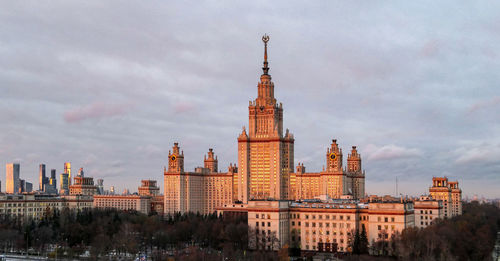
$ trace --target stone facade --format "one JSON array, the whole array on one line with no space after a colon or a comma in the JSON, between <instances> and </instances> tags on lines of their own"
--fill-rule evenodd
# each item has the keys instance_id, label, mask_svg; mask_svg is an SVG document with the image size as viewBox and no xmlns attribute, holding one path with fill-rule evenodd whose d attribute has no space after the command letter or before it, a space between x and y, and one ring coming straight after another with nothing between
<instances>
[{"instance_id":1,"label":"stone facade","mask_svg":"<svg viewBox=\"0 0 500 261\"><path fill-rule=\"evenodd\" d=\"M415 226L420 228L424 228L430 225L440 219L444 218L443 201L439 200L435 200L429 197L422 197L419 199L414 201L415 219Z\"/></svg>"},{"instance_id":2,"label":"stone facade","mask_svg":"<svg viewBox=\"0 0 500 261\"><path fill-rule=\"evenodd\" d=\"M173 151L169 152L168 169L164 169L165 207L165 213L170 214L176 213L195 212L206 214L212 213L216 208L234 202L247 203L252 200L292 200L309 199L323 195L327 195L332 198L340 198L345 195L350 195L354 198L363 198L365 191L365 174L361 167L361 157L354 145L347 159L347 168L343 168L343 159L342 150L334 139L326 153L326 169L316 173L307 173L303 164L299 164L294 173L294 137L288 130L283 128L283 105L277 101L274 95L274 84L270 75L267 57L267 47L268 37L263 37L265 47L263 72L257 85L257 98L249 102L249 119L248 130L244 127L238 138L238 167L230 165L226 173L217 173L217 160L211 149L205 159L205 166L198 168L193 172L184 172L184 154L179 148L178 143L174 143Z\"/></svg>"},{"instance_id":3,"label":"stone facade","mask_svg":"<svg viewBox=\"0 0 500 261\"><path fill-rule=\"evenodd\" d=\"M227 205L217 210L221 216L229 212L241 212L245 207L248 214L249 238L249 248L254 249L270 249L277 250L286 245L298 247L306 251L337 252L350 252L349 245L357 229L360 233L364 229L370 242L390 239L407 228L415 226L413 202L409 201L400 201L360 203L354 200L329 199L325 201L311 200L303 202L285 201L249 201L247 205Z\"/></svg>"},{"instance_id":4,"label":"stone facade","mask_svg":"<svg viewBox=\"0 0 500 261\"><path fill-rule=\"evenodd\" d=\"M64 197L47 195L0 195L0 215L9 215L15 217L19 217L27 219L41 219L45 214L50 213L53 209L61 210L66 207L72 209L87 209L92 208L93 200L91 196L62 196Z\"/></svg>"},{"instance_id":5,"label":"stone facade","mask_svg":"<svg viewBox=\"0 0 500 261\"><path fill-rule=\"evenodd\" d=\"M95 208L104 209L111 208L121 210L134 210L142 213L148 215L151 210L151 196L127 195L95 195L93 199L93 205Z\"/></svg>"},{"instance_id":6,"label":"stone facade","mask_svg":"<svg viewBox=\"0 0 500 261\"><path fill-rule=\"evenodd\" d=\"M204 167L197 167L194 172L184 172L184 154L176 142L169 154L169 168L164 170L164 210L165 214L183 213L190 212L205 214L210 214L214 212L216 207L233 202L233 180L238 169L231 164L226 173L217 172L218 160L211 148L204 160Z\"/></svg>"},{"instance_id":7,"label":"stone facade","mask_svg":"<svg viewBox=\"0 0 500 261\"><path fill-rule=\"evenodd\" d=\"M429 192L432 198L438 200L443 200L443 209L444 211L443 216L446 218L450 218L454 216L462 214L462 207L461 194L462 192L458 185L458 182L448 182L448 177L433 177L433 185L429 188Z\"/></svg>"}]
</instances>

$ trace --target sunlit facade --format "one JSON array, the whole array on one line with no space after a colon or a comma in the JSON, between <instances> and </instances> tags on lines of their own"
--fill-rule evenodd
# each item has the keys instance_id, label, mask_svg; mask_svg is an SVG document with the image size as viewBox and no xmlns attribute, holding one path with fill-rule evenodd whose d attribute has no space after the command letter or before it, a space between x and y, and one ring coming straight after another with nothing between
<instances>
[{"instance_id":1,"label":"sunlit facade","mask_svg":"<svg viewBox=\"0 0 500 261\"><path fill-rule=\"evenodd\" d=\"M443 202L444 217L447 218L462 214L462 205L461 196L462 192L458 185L457 181L453 182L449 182L447 177L433 177L433 185L429 188L429 192L432 198L438 200L442 200Z\"/></svg>"},{"instance_id":2,"label":"sunlit facade","mask_svg":"<svg viewBox=\"0 0 500 261\"><path fill-rule=\"evenodd\" d=\"M211 149L205 159L205 166L198 168L193 172L184 172L184 153L179 150L178 142L174 144L173 150L169 152L168 169L164 169L165 207L165 213L174 213L197 212L207 214L212 213L216 208L228 203L239 202L245 204L253 200L290 200L311 199L325 194L331 198L340 198L348 194L353 198L360 198L364 197L365 174L361 167L361 157L354 145L348 157L346 169L343 165L343 157L342 150L334 139L326 152L326 167L320 172L306 173L304 164L299 163L294 172L294 136L289 130L283 128L283 105L277 101L274 95L274 84L269 73L269 65L267 59L267 45L269 38L264 36L264 53L263 72L257 85L257 98L249 102L249 117L248 128L244 128L237 138L238 144L238 166L230 165L227 172L221 173L217 172L217 160Z\"/></svg>"},{"instance_id":3,"label":"sunlit facade","mask_svg":"<svg viewBox=\"0 0 500 261\"><path fill-rule=\"evenodd\" d=\"M231 164L226 173L218 172L218 161L212 149L210 149L204 160L204 167L197 167L194 172L184 172L184 154L176 142L169 154L169 162L168 169L164 169L164 210L165 214L183 213L190 212L204 214L210 214L214 212L216 207L233 202L233 179L238 169Z\"/></svg>"}]
</instances>

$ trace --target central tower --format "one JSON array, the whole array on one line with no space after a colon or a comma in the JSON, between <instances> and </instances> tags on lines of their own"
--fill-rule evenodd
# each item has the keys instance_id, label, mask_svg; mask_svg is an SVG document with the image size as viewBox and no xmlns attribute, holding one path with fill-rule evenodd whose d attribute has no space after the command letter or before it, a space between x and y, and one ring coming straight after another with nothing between
<instances>
[{"instance_id":1,"label":"central tower","mask_svg":"<svg viewBox=\"0 0 500 261\"><path fill-rule=\"evenodd\" d=\"M249 123L248 133L244 128L238 139L238 155L239 169L237 178L234 185L239 200L245 203L253 199L288 199L290 188L290 174L293 170L294 160L294 140L293 135L287 131L283 135L283 112L282 103L278 104L274 96L274 85L269 74L269 70L267 58L267 44L270 36L264 35L262 39L264 43L264 52L263 73L258 84L258 95L255 100L249 102Z\"/></svg>"}]
</instances>

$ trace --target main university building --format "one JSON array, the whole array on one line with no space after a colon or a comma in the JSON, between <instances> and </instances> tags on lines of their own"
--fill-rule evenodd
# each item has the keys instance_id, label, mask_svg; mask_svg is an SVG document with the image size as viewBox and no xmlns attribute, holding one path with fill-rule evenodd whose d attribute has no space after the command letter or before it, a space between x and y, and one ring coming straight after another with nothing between
<instances>
[{"instance_id":1,"label":"main university building","mask_svg":"<svg viewBox=\"0 0 500 261\"><path fill-rule=\"evenodd\" d=\"M248 129L243 128L238 137L238 163L229 165L227 172L220 172L218 168L218 160L211 148L204 158L204 166L196 168L193 172L184 171L184 153L176 142L169 153L168 168L164 168L164 211L165 215L191 212L205 214L217 213L224 216L241 215L248 219L249 231L249 247L259 249L278 249L286 245L299 247L303 250L331 252L342 251L350 251L349 243L356 231L365 231L370 243L389 239L406 228L428 226L436 220L461 214L461 191L457 182L448 182L446 177L433 179L433 185L429 189L430 196L417 199L406 199L389 197L365 196L365 173L362 169L361 157L354 145L347 157L347 167L343 166L343 152L334 138L325 153L326 167L320 172L306 172L305 166L300 163L294 168L294 136L288 130L283 128L283 107L274 96L274 84L269 73L267 57L267 43L270 37L264 36L264 60L263 73L257 86L257 98L249 103L249 120Z\"/></svg>"},{"instance_id":2,"label":"main university building","mask_svg":"<svg viewBox=\"0 0 500 261\"><path fill-rule=\"evenodd\" d=\"M248 131L244 127L238 138L238 166L230 164L226 173L218 172L218 162L211 148L204 160L204 167L196 168L194 172L185 172L184 167L184 153L180 149L178 143L174 144L173 150L169 152L168 167L164 172L165 204L165 213L172 213L198 212L205 214L213 213L216 208L232 202L239 202L246 203L252 200L293 200L310 199L322 195L327 195L332 198L339 198L345 195L350 195L355 199L364 197L365 175L361 168L361 159L354 145L347 159L347 168L343 168L343 152L334 139L326 152L326 168L321 172L306 172L304 165L300 164L294 169L294 135L283 128L283 104L278 103L274 95L274 84L270 75L267 58L267 42L269 37L263 38L265 45L263 73L257 87L258 94L256 99L249 102L249 118Z\"/></svg>"}]
</instances>

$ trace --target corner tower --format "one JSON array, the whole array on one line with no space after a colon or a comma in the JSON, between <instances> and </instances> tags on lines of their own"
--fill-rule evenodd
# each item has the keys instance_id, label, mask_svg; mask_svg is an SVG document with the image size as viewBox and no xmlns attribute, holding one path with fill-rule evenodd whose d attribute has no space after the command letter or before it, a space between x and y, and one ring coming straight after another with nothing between
<instances>
[{"instance_id":1,"label":"corner tower","mask_svg":"<svg viewBox=\"0 0 500 261\"><path fill-rule=\"evenodd\" d=\"M236 181L238 185L238 200L245 202L252 199L289 199L290 174L293 170L294 160L293 148L294 144L294 139L292 134L287 130L283 134L283 112L282 103L278 104L274 96L274 84L269 73L269 68L267 58L267 44L270 36L264 35L262 39L264 43L264 52L263 73L258 84L258 94L256 99L249 102L249 123L248 134L244 128L238 139L238 158L239 166L238 177Z\"/></svg>"}]
</instances>

